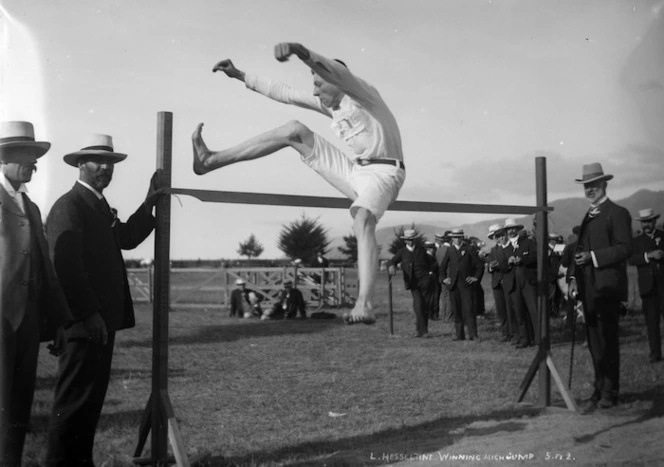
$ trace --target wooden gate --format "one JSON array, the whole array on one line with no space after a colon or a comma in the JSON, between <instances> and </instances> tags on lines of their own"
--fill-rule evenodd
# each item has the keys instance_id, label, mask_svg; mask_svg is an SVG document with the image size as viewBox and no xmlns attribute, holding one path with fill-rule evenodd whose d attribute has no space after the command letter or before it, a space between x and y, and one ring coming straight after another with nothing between
<instances>
[{"instance_id":1,"label":"wooden gate","mask_svg":"<svg viewBox=\"0 0 664 467\"><path fill-rule=\"evenodd\" d=\"M227 307L230 303L230 295L235 286L235 281L240 278L246 282L246 288L255 292L263 299L263 307L270 306L278 299L279 291L283 289L283 282L290 280L301 291L309 309L327 307L353 306L354 298L347 292L347 288L352 287L354 281L346 276L346 268L314 268L284 267L282 268L226 268L222 278L225 292L224 303Z\"/></svg>"}]
</instances>

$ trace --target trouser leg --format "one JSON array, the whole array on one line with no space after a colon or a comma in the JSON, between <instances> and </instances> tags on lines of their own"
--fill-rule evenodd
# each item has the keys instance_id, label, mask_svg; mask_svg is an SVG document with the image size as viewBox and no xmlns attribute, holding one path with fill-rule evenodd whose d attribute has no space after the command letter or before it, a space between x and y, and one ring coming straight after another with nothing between
<instances>
[{"instance_id":1,"label":"trouser leg","mask_svg":"<svg viewBox=\"0 0 664 467\"><path fill-rule=\"evenodd\" d=\"M4 320L0 324L0 466L20 466L25 439L30 420L31 408L34 394L39 346L39 327L38 308L36 302L30 301L27 306L25 317L16 331L12 331L8 322Z\"/></svg>"},{"instance_id":2,"label":"trouser leg","mask_svg":"<svg viewBox=\"0 0 664 467\"><path fill-rule=\"evenodd\" d=\"M660 322L661 305L659 295L655 289L654 293L649 294L646 296L642 297L642 306L644 314L650 351L649 356L653 358L661 359L661 345Z\"/></svg>"},{"instance_id":3,"label":"trouser leg","mask_svg":"<svg viewBox=\"0 0 664 467\"><path fill-rule=\"evenodd\" d=\"M102 409L109 381L115 334L109 331L107 344L103 345L81 340L69 341L59 362L60 369L56 385L54 403L49 428L48 438L47 465L64 467L75 466L92 466L93 448L95 433Z\"/></svg>"}]
</instances>

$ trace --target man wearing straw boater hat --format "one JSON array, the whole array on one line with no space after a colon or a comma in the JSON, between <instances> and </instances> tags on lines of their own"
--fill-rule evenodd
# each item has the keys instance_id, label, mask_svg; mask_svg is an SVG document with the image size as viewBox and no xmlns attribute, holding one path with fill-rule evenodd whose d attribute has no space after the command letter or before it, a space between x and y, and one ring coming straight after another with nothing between
<instances>
[{"instance_id":1,"label":"man wearing straw boater hat","mask_svg":"<svg viewBox=\"0 0 664 467\"><path fill-rule=\"evenodd\" d=\"M632 252L631 216L627 210L609 200L606 194L608 182L614 175L605 174L600 163L592 163L583 166L582 177L574 181L583 185L585 195L591 205L581 224L575 255L568 271L570 297L580 300L583 305L589 351L593 362L595 375L594 390L587 402L587 409L610 408L618 403L620 383L619 378L619 336L618 319L621 301L627 300L628 294L626 263Z\"/></svg>"},{"instance_id":2,"label":"man wearing straw boater hat","mask_svg":"<svg viewBox=\"0 0 664 467\"><path fill-rule=\"evenodd\" d=\"M238 278L235 282L236 288L231 292L230 303L230 317L236 316L239 318L243 318L245 313L250 307L248 296L249 291L246 288L246 283L244 279Z\"/></svg>"},{"instance_id":3,"label":"man wearing straw boater hat","mask_svg":"<svg viewBox=\"0 0 664 467\"><path fill-rule=\"evenodd\" d=\"M642 223L642 233L633 239L634 250L629 262L637 268L639 289L642 302L642 307L645 318L650 351L649 359L651 363L660 362L662 358L660 328L660 314L664 313L664 231L656 229L656 222L660 215L655 213L652 208L639 210L638 220Z\"/></svg>"},{"instance_id":4,"label":"man wearing straw boater hat","mask_svg":"<svg viewBox=\"0 0 664 467\"><path fill-rule=\"evenodd\" d=\"M466 340L464 326L468 328L468 340L477 342L480 340L478 336L476 318L474 310L474 291L473 284L478 282L484 267L475 250L471 248L464 242L465 235L463 229L453 229L450 234L452 243L445 256L441 265L439 275L440 282L449 289L450 293L451 306L455 317L455 340Z\"/></svg>"},{"instance_id":5,"label":"man wearing straw boater hat","mask_svg":"<svg viewBox=\"0 0 664 467\"><path fill-rule=\"evenodd\" d=\"M495 240L495 244L491 249L486 258L488 272L491 274L491 286L493 293L496 312L500 325L502 337L501 342L510 342L516 323L511 321L507 311L508 303L507 293L503 290L503 270L507 269L507 257L505 253L505 247L507 243L507 238L506 233L500 224L492 224L489 227L488 239Z\"/></svg>"},{"instance_id":6,"label":"man wearing straw boater hat","mask_svg":"<svg viewBox=\"0 0 664 467\"><path fill-rule=\"evenodd\" d=\"M47 466L92 465L94 436L108 386L116 331L135 326L134 311L121 249L134 249L152 232L155 225L152 209L156 201L156 174L152 178L146 198L126 223L120 221L115 210L110 207L103 193L112 180L115 164L124 160L128 155L114 151L112 136L95 133L89 137L82 149L64 156L65 163L78 169L79 177L72 189L56 201L47 217L47 233L54 265L76 322L64 333L67 341L59 362L59 369L48 436Z\"/></svg>"},{"instance_id":7,"label":"man wearing straw boater hat","mask_svg":"<svg viewBox=\"0 0 664 467\"><path fill-rule=\"evenodd\" d=\"M516 347L524 348L539 342L539 321L537 312L536 297L537 267L536 243L526 235L522 234L524 228L523 224L518 224L514 218L507 218L503 227L507 233L508 239L508 245L505 251L508 257L508 272L504 277L504 282L508 291L510 304L516 318L519 338Z\"/></svg>"},{"instance_id":8,"label":"man wearing straw boater hat","mask_svg":"<svg viewBox=\"0 0 664 467\"><path fill-rule=\"evenodd\" d=\"M434 274L435 258L426 253L425 249L416 243L418 235L414 229L406 229L400 238L405 241L405 246L398 250L388 262L388 272L391 276L396 274L396 266L401 263L403 274L405 289L410 290L413 300L413 307L416 319L416 334L412 337L421 338L429 338L428 327L428 304L426 298L432 282L437 279Z\"/></svg>"},{"instance_id":9,"label":"man wearing straw boater hat","mask_svg":"<svg viewBox=\"0 0 664 467\"><path fill-rule=\"evenodd\" d=\"M57 338L51 348L51 353L58 354L62 349L62 326L71 321L71 315L50 259L39 208L28 198L26 186L36 168L37 161L51 148L49 142L35 140L33 124L21 121L0 122L0 465L20 466L23 448L30 417L35 385L39 346L39 342Z\"/></svg>"}]
</instances>

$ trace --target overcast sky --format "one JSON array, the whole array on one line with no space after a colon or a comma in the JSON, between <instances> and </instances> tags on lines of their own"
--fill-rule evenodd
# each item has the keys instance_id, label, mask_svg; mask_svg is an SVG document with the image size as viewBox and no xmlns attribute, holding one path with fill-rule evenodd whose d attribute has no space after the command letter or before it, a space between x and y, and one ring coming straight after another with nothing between
<instances>
[{"instance_id":1,"label":"overcast sky","mask_svg":"<svg viewBox=\"0 0 664 467\"><path fill-rule=\"evenodd\" d=\"M54 201L74 184L78 170L63 164L62 155L80 149L87 133L111 133L117 150L130 156L116 167L113 183L104 193L123 219L129 216L143 199L155 164L157 111L174 112L174 187L331 196L340 195L303 164L293 149L282 151L266 159L236 165L199 177L191 172L191 133L198 122L205 122L204 135L211 149L220 149L296 118L337 144L325 116L277 103L245 89L242 83L210 71L216 61L231 57L240 69L273 77L303 90L312 89L310 72L297 58L281 64L273 58L273 44L284 41L300 42L323 55L344 59L352 71L377 87L399 121L408 175L399 199L469 203L535 204L534 156L547 156L549 200L582 195L577 179L584 163L598 161L615 177L608 194L616 199L642 188L664 190L664 53L664 14L661 1L559 0L366 0L102 1L2 0L2 67L0 71L0 119L35 122L37 138L52 141L52 149L39 163L39 171L28 188L45 216ZM282 225L303 215L319 219L333 237L351 233L350 214L337 210L206 204L187 196L173 200L171 256L175 258L235 258L238 244L253 232L266 248L263 257L281 257L275 240ZM387 213L379 226L416 223L458 224L478 219L478 215ZM151 238L125 258L152 257Z\"/></svg>"}]
</instances>

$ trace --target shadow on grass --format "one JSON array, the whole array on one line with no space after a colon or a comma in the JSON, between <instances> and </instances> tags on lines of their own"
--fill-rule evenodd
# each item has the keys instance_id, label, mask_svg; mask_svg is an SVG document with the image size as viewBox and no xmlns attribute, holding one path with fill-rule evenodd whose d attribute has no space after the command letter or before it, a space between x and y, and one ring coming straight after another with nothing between
<instances>
[{"instance_id":1,"label":"shadow on grass","mask_svg":"<svg viewBox=\"0 0 664 467\"><path fill-rule=\"evenodd\" d=\"M575 442L578 444L592 443L597 437L606 432L619 428L632 425L637 425L654 418L661 418L664 414L664 385L660 385L641 393L626 393L621 396L621 404L630 404L639 401L651 401L652 405L650 409L644 412L641 416L630 421L610 426L599 431L575 438ZM617 407L609 410L620 411L621 407L619 404Z\"/></svg>"},{"instance_id":2,"label":"shadow on grass","mask_svg":"<svg viewBox=\"0 0 664 467\"><path fill-rule=\"evenodd\" d=\"M512 419L519 417L532 417L540 414L543 409L531 407L515 407L496 411L484 415L443 418L417 425L390 429L370 435L365 435L328 442L311 442L285 447L276 451L269 452L263 451L250 453L244 456L231 457L213 456L203 464L211 467L257 465L322 466L341 466L386 465L401 460L416 460L418 456L434 453L428 461L440 461L438 453L455 443L458 438L465 437L484 436L499 432L516 432L524 430L528 421L519 422ZM471 424L483 421L495 422L490 427L467 428Z\"/></svg>"},{"instance_id":3,"label":"shadow on grass","mask_svg":"<svg viewBox=\"0 0 664 467\"><path fill-rule=\"evenodd\" d=\"M115 379L139 379L150 380L152 376L152 370L149 368L138 369L134 368L113 368L111 371L111 382ZM47 376L38 376L36 380L36 390L54 390L57 380L57 376L54 374ZM184 376L186 373L184 368L169 368L168 372L170 377Z\"/></svg>"},{"instance_id":4,"label":"shadow on grass","mask_svg":"<svg viewBox=\"0 0 664 467\"><path fill-rule=\"evenodd\" d=\"M138 430L143 412L142 408L141 410L131 410L108 413L102 412L96 431L98 437L102 436L101 433L107 430L117 431L125 429L135 430L138 436ZM31 431L36 434L45 434L47 433L50 414L34 415L31 418ZM119 405L112 400L105 402L105 407Z\"/></svg>"},{"instance_id":5,"label":"shadow on grass","mask_svg":"<svg viewBox=\"0 0 664 467\"><path fill-rule=\"evenodd\" d=\"M169 337L169 346L226 343L248 338L272 337L286 335L302 335L323 332L333 326L345 326L341 319L323 320L314 320L310 319L304 320L294 319L296 320L265 321L253 320L249 323L200 326L192 333L184 335L177 335ZM125 340L116 343L116 347L126 348L139 347L148 348L152 347L152 338L137 340Z\"/></svg>"}]
</instances>

